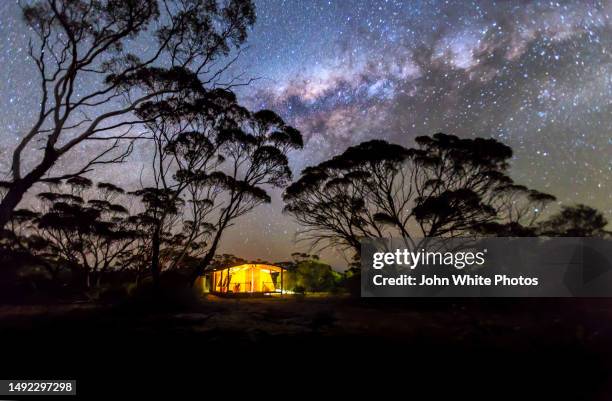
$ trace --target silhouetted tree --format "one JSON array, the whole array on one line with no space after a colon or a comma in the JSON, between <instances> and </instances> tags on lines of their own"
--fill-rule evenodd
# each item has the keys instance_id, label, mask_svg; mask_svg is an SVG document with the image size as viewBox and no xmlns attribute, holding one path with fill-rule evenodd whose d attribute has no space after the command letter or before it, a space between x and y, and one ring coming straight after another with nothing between
<instances>
[{"instance_id":1,"label":"silhouetted tree","mask_svg":"<svg viewBox=\"0 0 612 401\"><path fill-rule=\"evenodd\" d=\"M524 237L538 235L538 225L544 215L543 213L547 206L556 199L554 196L534 190L531 190L524 186L509 182L508 184L504 184L497 188L491 201L496 211L496 217L494 220L485 222L475 228L476 233L483 235L506 236Z\"/></svg>"},{"instance_id":2,"label":"silhouetted tree","mask_svg":"<svg viewBox=\"0 0 612 401\"><path fill-rule=\"evenodd\" d=\"M158 284L161 271L162 245L173 243L176 245L176 240L172 241L173 233L173 227L179 219L181 209L184 203L183 200L176 195L175 191L148 187L131 193L137 196L142 200L145 210L134 217L134 221L143 229L144 238L140 245L139 252L143 257L142 262L150 265L151 274L155 283Z\"/></svg>"},{"instance_id":3,"label":"silhouetted tree","mask_svg":"<svg viewBox=\"0 0 612 401\"><path fill-rule=\"evenodd\" d=\"M85 142L98 141L109 144L75 171L62 173L62 178L81 175L97 165L123 161L131 151L133 142L121 149L121 141L138 139L131 132L131 128L146 121L134 115L134 111L146 102L193 91L193 83L202 81L211 86L218 85L231 61L224 65L218 61L245 41L248 29L255 21L254 5L248 0L228 0L221 5L215 0L198 1L117 0L40 0L26 3L23 7L23 18L33 34L28 51L39 72L41 93L36 119L12 152L11 179L3 184L4 191L0 205L0 228L5 226L24 195L35 183L57 179L46 175L60 158ZM147 40L151 47L147 52L135 54L128 42L137 39ZM32 162L30 167L22 164L26 153Z\"/></svg>"},{"instance_id":4,"label":"silhouetted tree","mask_svg":"<svg viewBox=\"0 0 612 401\"><path fill-rule=\"evenodd\" d=\"M147 190L149 195L162 194L172 216L175 212L174 202L181 201L184 205L179 223L182 227L175 227L173 231L181 231L181 242L174 245L173 258L163 267L158 260L160 241L153 241L151 266L154 279L158 279L162 268L170 269L180 264L184 257L202 256L202 263L195 268L192 277L193 282L214 257L223 233L235 220L259 205L271 201L265 187L281 187L290 181L291 172L288 166L287 152L302 147L302 138L300 132L285 124L281 118L271 111L264 110L253 113L238 104L232 91L220 89L206 90L202 85L195 96L147 103L137 111L144 118L150 115L157 117L147 125L155 142L155 154L152 164L155 187ZM161 207L157 217L159 226L163 225L166 214Z\"/></svg>"},{"instance_id":5,"label":"silhouetted tree","mask_svg":"<svg viewBox=\"0 0 612 401\"><path fill-rule=\"evenodd\" d=\"M302 252L295 252L291 254L291 255L293 262L298 262L302 260L319 260L319 256L315 254L310 254Z\"/></svg>"},{"instance_id":6,"label":"silhouetted tree","mask_svg":"<svg viewBox=\"0 0 612 401\"><path fill-rule=\"evenodd\" d=\"M289 152L304 147L301 132L286 124L278 115L269 110L260 110L238 120L237 126L220 131L222 139L221 153L224 163L221 167L226 174L222 182L223 195L220 199L218 216L212 223L214 230L209 248L203 258L203 262L193 271L192 282L199 276L214 256L224 231L235 223L236 219L248 213L261 204L271 202L265 187L282 188L291 181L291 173L287 156Z\"/></svg>"},{"instance_id":7,"label":"silhouetted tree","mask_svg":"<svg viewBox=\"0 0 612 401\"><path fill-rule=\"evenodd\" d=\"M493 139L461 139L455 136L439 133L432 136L416 137L417 148L409 149L380 140L373 140L348 148L344 153L313 167L306 168L299 179L286 189L284 196L286 204L285 210L292 215L305 227L301 234L315 245L331 246L336 245L351 249L358 255L360 251L360 242L363 238L392 236L404 238L409 246L416 247L415 239L430 237L454 237L477 233L499 234L510 227L518 228L536 222L543 208L555 197L515 185L506 173L512 150L507 146Z\"/></svg>"},{"instance_id":8,"label":"silhouetted tree","mask_svg":"<svg viewBox=\"0 0 612 401\"><path fill-rule=\"evenodd\" d=\"M231 267L243 264L248 262L247 260L232 254L223 254L219 255L215 255L208 267L213 268L220 268Z\"/></svg>"},{"instance_id":9,"label":"silhouetted tree","mask_svg":"<svg viewBox=\"0 0 612 401\"><path fill-rule=\"evenodd\" d=\"M606 228L608 221L600 211L591 207L581 204L573 206L563 206L560 211L541 223L538 228L540 235L549 236L572 237L603 237L611 234Z\"/></svg>"},{"instance_id":10,"label":"silhouetted tree","mask_svg":"<svg viewBox=\"0 0 612 401\"><path fill-rule=\"evenodd\" d=\"M133 261L134 245L139 233L130 221L127 208L113 201L123 190L111 184L99 184L96 191L91 180L81 177L73 177L66 181L66 186L58 186L55 191L43 192L38 195L42 205L39 213L23 209L15 211L9 223L12 241L17 248L27 250L39 260L55 277L61 269L67 268L85 277L87 287L98 286L100 275L110 270L127 268ZM61 193L58 189L65 189Z\"/></svg>"}]
</instances>

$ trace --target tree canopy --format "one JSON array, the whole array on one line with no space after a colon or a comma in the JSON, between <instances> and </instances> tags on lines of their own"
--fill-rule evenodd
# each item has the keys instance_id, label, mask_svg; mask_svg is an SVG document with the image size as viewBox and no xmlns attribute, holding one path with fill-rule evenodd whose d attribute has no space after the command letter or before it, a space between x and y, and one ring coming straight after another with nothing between
<instances>
[{"instance_id":1,"label":"tree canopy","mask_svg":"<svg viewBox=\"0 0 612 401\"><path fill-rule=\"evenodd\" d=\"M134 141L140 138L132 133L132 129L155 118L155 113L137 113L153 101L159 105L171 104L179 97L191 96L206 87L210 89L221 86L231 87L234 81L223 83L224 73L233 60L222 61L243 44L256 18L254 4L249 0L205 1L111 0L88 1L84 0L27 1L22 5L23 19L32 34L29 46L29 56L37 67L40 83L40 102L35 118L14 149L11 158L11 178L2 185L5 189L0 204L0 226L4 226L27 191L36 183L84 175L97 166L123 162L133 149ZM81 145L93 141L102 145L98 154L82 161L81 165L55 176L48 174L59 159ZM137 53L132 45L135 40L147 40L151 45L150 51ZM25 168L23 161L26 154L36 154L31 167Z\"/></svg>"},{"instance_id":2,"label":"tree canopy","mask_svg":"<svg viewBox=\"0 0 612 401\"><path fill-rule=\"evenodd\" d=\"M464 236L470 234L502 235L532 230L543 209L555 197L515 184L507 174L512 151L509 147L493 139L467 139L441 133L430 136L416 137L416 148L407 148L381 140L371 140L348 148L345 152L315 166L304 169L299 179L287 188L284 194L285 211L294 216L304 228L302 236L324 246L339 245L359 253L361 238L393 236L405 238L409 242L419 238Z\"/></svg>"}]
</instances>

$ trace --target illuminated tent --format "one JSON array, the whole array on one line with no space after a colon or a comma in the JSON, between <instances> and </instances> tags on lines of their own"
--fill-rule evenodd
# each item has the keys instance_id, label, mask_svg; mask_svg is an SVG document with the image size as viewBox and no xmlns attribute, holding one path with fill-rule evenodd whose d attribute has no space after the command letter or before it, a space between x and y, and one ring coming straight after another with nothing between
<instances>
[{"instance_id":1,"label":"illuminated tent","mask_svg":"<svg viewBox=\"0 0 612 401\"><path fill-rule=\"evenodd\" d=\"M262 294L283 293L284 268L278 266L263 264L250 263L231 267L219 268L210 270L205 273L205 279L203 285L205 291L222 294Z\"/></svg>"}]
</instances>

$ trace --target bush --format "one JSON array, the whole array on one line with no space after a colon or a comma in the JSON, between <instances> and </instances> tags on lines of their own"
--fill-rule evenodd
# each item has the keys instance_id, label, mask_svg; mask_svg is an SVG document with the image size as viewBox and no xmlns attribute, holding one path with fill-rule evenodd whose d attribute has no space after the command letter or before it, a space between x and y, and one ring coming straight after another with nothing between
<instances>
[{"instance_id":1,"label":"bush","mask_svg":"<svg viewBox=\"0 0 612 401\"><path fill-rule=\"evenodd\" d=\"M332 269L330 265L326 264L314 259L299 260L287 273L285 280L287 288L294 287L294 292L298 293L297 288L303 288L302 292L336 292L338 285L341 281L342 275Z\"/></svg>"},{"instance_id":2,"label":"bush","mask_svg":"<svg viewBox=\"0 0 612 401\"><path fill-rule=\"evenodd\" d=\"M200 300L195 289L191 287L190 282L187 275L175 271L162 274L159 286L155 286L150 278L145 279L130 291L130 295L128 299L128 305L140 308L147 308L152 310L175 311L190 309L200 304Z\"/></svg>"},{"instance_id":3,"label":"bush","mask_svg":"<svg viewBox=\"0 0 612 401\"><path fill-rule=\"evenodd\" d=\"M349 293L351 297L357 298L361 296L361 274L358 270L358 272L354 272L350 274L347 274L343 281L343 286L345 290Z\"/></svg>"}]
</instances>

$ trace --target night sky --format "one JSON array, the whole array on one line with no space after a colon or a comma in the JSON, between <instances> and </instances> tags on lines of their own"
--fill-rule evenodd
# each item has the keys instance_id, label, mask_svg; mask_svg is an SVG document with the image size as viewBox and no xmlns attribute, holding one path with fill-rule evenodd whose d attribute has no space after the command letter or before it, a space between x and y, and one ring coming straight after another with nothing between
<instances>
[{"instance_id":1,"label":"night sky","mask_svg":"<svg viewBox=\"0 0 612 401\"><path fill-rule=\"evenodd\" d=\"M361 141L378 137L410 147L415 136L441 131L465 137L493 137L513 147L512 177L518 182L555 195L565 204L584 203L599 208L612 218L612 32L611 27L612 1L577 1L573 2L527 1L472 2L464 1L256 1L258 21L248 40L248 47L231 73L244 73L259 80L237 91L243 103L252 109L269 108L278 112L305 135L305 151L292 154L291 163L296 177L306 165L315 164ZM1 174L8 172L6 159L20 134L28 128L39 95L34 66L27 56L27 30L23 25L17 3L5 1L0 4L0 63L4 71L0 84ZM275 191L272 204L263 206L244 218L224 237L223 250L244 257L275 261L286 259L290 253L305 247L293 244L297 227L290 217L283 215L279 191ZM96 172L90 177L101 181L110 178L129 188L137 188L143 164L148 162L146 150L140 150L125 164ZM337 266L342 264L337 256L328 253L324 255ZM73 157L63 163L67 164L79 159ZM87 147L78 152L92 152Z\"/></svg>"}]
</instances>

